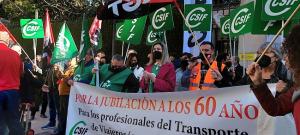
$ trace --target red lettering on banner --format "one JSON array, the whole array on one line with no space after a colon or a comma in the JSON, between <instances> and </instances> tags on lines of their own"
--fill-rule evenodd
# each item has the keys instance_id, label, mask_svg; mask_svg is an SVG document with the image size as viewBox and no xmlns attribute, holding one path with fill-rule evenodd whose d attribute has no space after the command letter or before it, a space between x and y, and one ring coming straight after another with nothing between
<instances>
[{"instance_id":1,"label":"red lettering on banner","mask_svg":"<svg viewBox=\"0 0 300 135\"><path fill-rule=\"evenodd\" d=\"M258 108L256 106L252 105L247 105L244 111L245 111L245 114L248 119L252 120L257 118L258 116ZM253 108L254 114L255 115L251 117L249 114L249 109L250 109Z\"/></svg>"},{"instance_id":2,"label":"red lettering on banner","mask_svg":"<svg viewBox=\"0 0 300 135\"><path fill-rule=\"evenodd\" d=\"M219 113L219 117L223 117L222 114L224 113L225 114L225 118L230 118L228 114L227 107L225 103L222 108L222 110L220 114Z\"/></svg>"},{"instance_id":3,"label":"red lettering on banner","mask_svg":"<svg viewBox=\"0 0 300 135\"><path fill-rule=\"evenodd\" d=\"M159 108L158 111L165 112L165 110L164 101L162 100Z\"/></svg>"},{"instance_id":4,"label":"red lettering on banner","mask_svg":"<svg viewBox=\"0 0 300 135\"><path fill-rule=\"evenodd\" d=\"M237 108L235 104L231 104L232 109L232 113L231 118L235 118L234 113L235 112L241 120L242 118L242 104L239 104L239 111ZM234 102L239 103L241 102L236 100L236 101Z\"/></svg>"},{"instance_id":5,"label":"red lettering on banner","mask_svg":"<svg viewBox=\"0 0 300 135\"><path fill-rule=\"evenodd\" d=\"M169 105L168 103L169 109L168 107L168 112L173 112L175 111L171 109L173 109L172 105L172 101L169 101Z\"/></svg>"},{"instance_id":6,"label":"red lettering on banner","mask_svg":"<svg viewBox=\"0 0 300 135\"><path fill-rule=\"evenodd\" d=\"M228 110L231 110L231 117L228 112L227 105L225 104L223 105L222 110L218 117L233 118L246 119L244 118L251 120L253 120L257 118L258 116L258 110L256 106L254 105L246 105L245 109L244 107L243 109L243 104L237 104L235 103L240 103L240 101L239 100L235 100L233 104L230 104L231 109ZM249 115L252 114L254 115Z\"/></svg>"}]
</instances>

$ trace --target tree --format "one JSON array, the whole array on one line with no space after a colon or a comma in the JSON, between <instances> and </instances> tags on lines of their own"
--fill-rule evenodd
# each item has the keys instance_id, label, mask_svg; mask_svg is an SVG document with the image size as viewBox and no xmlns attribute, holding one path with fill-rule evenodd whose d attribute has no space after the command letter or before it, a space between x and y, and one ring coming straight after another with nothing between
<instances>
[{"instance_id":1,"label":"tree","mask_svg":"<svg viewBox=\"0 0 300 135\"><path fill-rule=\"evenodd\" d=\"M0 0L0 13L1 17L3 17L11 21L17 20L15 21L17 21L21 18L32 18L34 17L34 13L36 9L39 11L40 16L43 16L45 9L47 8L51 17L51 20L59 21L62 20L74 20L82 16L82 13L86 13L87 16L94 16L97 8L101 2L100 1L90 0L4 0L1 2Z\"/></svg>"}]
</instances>

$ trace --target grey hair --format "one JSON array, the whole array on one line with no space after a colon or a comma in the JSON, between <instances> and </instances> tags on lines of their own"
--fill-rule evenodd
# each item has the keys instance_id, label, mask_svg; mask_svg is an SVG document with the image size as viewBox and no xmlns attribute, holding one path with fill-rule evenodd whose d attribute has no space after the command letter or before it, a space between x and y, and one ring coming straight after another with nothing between
<instances>
[{"instance_id":1,"label":"grey hair","mask_svg":"<svg viewBox=\"0 0 300 135\"><path fill-rule=\"evenodd\" d=\"M112 60L120 61L124 61L124 57L122 55L116 54L114 56L113 54Z\"/></svg>"},{"instance_id":2,"label":"grey hair","mask_svg":"<svg viewBox=\"0 0 300 135\"><path fill-rule=\"evenodd\" d=\"M277 58L282 59L282 57L281 48L280 50L281 45L277 43L275 43L268 49L271 49L271 53L272 52L275 54ZM264 43L259 47L258 52L262 51L261 52L266 48L268 47L266 46L268 46L270 42L266 42Z\"/></svg>"}]
</instances>

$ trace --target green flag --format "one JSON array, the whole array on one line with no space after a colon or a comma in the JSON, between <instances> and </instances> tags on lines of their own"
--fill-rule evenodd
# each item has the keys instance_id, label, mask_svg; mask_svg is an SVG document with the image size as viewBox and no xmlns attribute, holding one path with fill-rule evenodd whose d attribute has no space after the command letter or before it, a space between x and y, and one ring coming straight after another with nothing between
<instances>
[{"instance_id":1,"label":"green flag","mask_svg":"<svg viewBox=\"0 0 300 135\"><path fill-rule=\"evenodd\" d=\"M124 22L119 22L121 23L116 23L116 34L115 39L121 41L122 41L122 40L121 36L124 28Z\"/></svg>"},{"instance_id":2,"label":"green flag","mask_svg":"<svg viewBox=\"0 0 300 135\"><path fill-rule=\"evenodd\" d=\"M147 16L145 16L138 18L129 20L125 20L124 23L123 29L120 35L123 42L130 43L135 45L139 45L141 41L144 30L145 25L147 18Z\"/></svg>"},{"instance_id":3,"label":"green flag","mask_svg":"<svg viewBox=\"0 0 300 135\"><path fill-rule=\"evenodd\" d=\"M262 6L261 19L266 21L269 20L285 20L289 18L292 13L300 3L300 1L298 0L258 0L262 2ZM292 18L295 19L299 19L300 17L300 12L299 12Z\"/></svg>"},{"instance_id":4,"label":"green flag","mask_svg":"<svg viewBox=\"0 0 300 135\"><path fill-rule=\"evenodd\" d=\"M202 32L211 30L212 12L212 5L210 4L186 4L184 7L184 12L186 20L186 21L184 24L184 30L186 31L190 30L187 28L189 27L194 31L202 31Z\"/></svg>"},{"instance_id":5,"label":"green flag","mask_svg":"<svg viewBox=\"0 0 300 135\"><path fill-rule=\"evenodd\" d=\"M225 16L222 18L220 18L221 28L221 35L222 37L226 37L229 36L230 32L230 28L231 24L230 20L230 16Z\"/></svg>"},{"instance_id":6,"label":"green flag","mask_svg":"<svg viewBox=\"0 0 300 135\"><path fill-rule=\"evenodd\" d=\"M256 25L254 24L253 23L254 6L254 2L251 2L247 4L239 7L233 10L230 14L231 25L230 30L230 36L233 37L237 37L240 35L247 34L245 33L250 33L252 29L252 25Z\"/></svg>"},{"instance_id":7,"label":"green flag","mask_svg":"<svg viewBox=\"0 0 300 135\"><path fill-rule=\"evenodd\" d=\"M150 45L151 46L156 43L159 42L164 42L164 35L163 37L164 32L163 31L159 32L157 32L153 31L153 30L152 26L149 26L148 29L148 31L146 39L146 45Z\"/></svg>"},{"instance_id":8,"label":"green flag","mask_svg":"<svg viewBox=\"0 0 300 135\"><path fill-rule=\"evenodd\" d=\"M173 19L172 9L171 5L170 5L163 7L150 14L150 21L154 31L163 31L170 30L174 28L174 24Z\"/></svg>"},{"instance_id":9,"label":"green flag","mask_svg":"<svg viewBox=\"0 0 300 135\"><path fill-rule=\"evenodd\" d=\"M256 1L254 14L254 18L253 22L255 22L254 27L253 25L251 33L254 34L260 34L269 35L267 34L273 35L271 34L275 35L278 32L281 27L282 23L281 21L272 20L266 21L261 20L261 15L263 4L261 0L257 0L259 1Z\"/></svg>"},{"instance_id":10,"label":"green flag","mask_svg":"<svg viewBox=\"0 0 300 135\"><path fill-rule=\"evenodd\" d=\"M60 30L57 40L56 45L54 48L53 54L52 55L51 64L55 64L55 63L71 59L76 56L78 55L78 50L72 36L70 31L66 23L64 23Z\"/></svg>"},{"instance_id":11,"label":"green flag","mask_svg":"<svg viewBox=\"0 0 300 135\"><path fill-rule=\"evenodd\" d=\"M81 38L81 42L79 54L79 59L82 60L85 56L87 52L87 50L91 47L90 43L90 39L88 33L88 22L86 18L85 17L85 13L83 16L82 25Z\"/></svg>"}]
</instances>

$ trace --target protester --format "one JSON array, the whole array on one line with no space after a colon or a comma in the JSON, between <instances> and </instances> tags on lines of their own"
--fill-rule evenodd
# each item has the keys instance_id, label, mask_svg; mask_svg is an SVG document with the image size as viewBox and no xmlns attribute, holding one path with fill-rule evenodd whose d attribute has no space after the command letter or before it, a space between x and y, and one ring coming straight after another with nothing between
<instances>
[{"instance_id":1,"label":"protester","mask_svg":"<svg viewBox=\"0 0 300 135\"><path fill-rule=\"evenodd\" d=\"M139 84L138 80L130 69L126 68L124 62L124 58L120 55L117 54L112 57L111 64L105 64L98 70L94 68L93 71L93 73L99 72L100 78L99 83L101 88L103 88L114 91L119 92L125 92L134 93L138 92L139 88Z\"/></svg>"},{"instance_id":2,"label":"protester","mask_svg":"<svg viewBox=\"0 0 300 135\"><path fill-rule=\"evenodd\" d=\"M230 86L229 81L230 83L230 78L228 78L229 75L227 67L222 63L216 61L213 56L214 54L214 45L210 42L203 42L200 46L200 48L204 54L201 53L198 57L194 57L190 62L188 70L187 70L183 73L182 80L182 85L185 87L189 87L187 88L191 91L196 90L208 90L221 87ZM209 62L211 66L210 68L207 62L202 55L205 55ZM201 58L201 62L196 61Z\"/></svg>"},{"instance_id":3,"label":"protester","mask_svg":"<svg viewBox=\"0 0 300 135\"><path fill-rule=\"evenodd\" d=\"M4 31L0 31L0 67L0 123L0 135L5 135L7 131L7 127L8 129L9 134L14 135L20 135L24 134L24 131L19 120L20 116L19 110L20 98L19 92L20 82L20 78L23 70L23 66L20 57L18 53L8 48L8 44L10 39L8 33Z\"/></svg>"},{"instance_id":4,"label":"protester","mask_svg":"<svg viewBox=\"0 0 300 135\"><path fill-rule=\"evenodd\" d=\"M252 81L251 88L263 108L269 115L274 116L281 116L293 112L295 122L298 135L300 135L300 115L298 115L300 112L300 94L299 90L300 86L300 60L299 62L300 54L300 50L299 46L300 42L300 25L295 25L292 29L283 46L286 56L285 58L287 66L294 74L295 82L292 87L287 90L287 92L283 93L276 97L273 96L268 87L266 82L263 78L262 67L256 63L252 63L247 69L247 73Z\"/></svg>"},{"instance_id":5,"label":"protester","mask_svg":"<svg viewBox=\"0 0 300 135\"><path fill-rule=\"evenodd\" d=\"M265 82L266 81L268 83L278 83L279 86L277 90L278 93L283 92L284 92L289 89L292 85L293 82L291 77L288 72L289 72L284 65L281 60L282 58L280 51L275 48L272 47L268 49L265 54L262 58L261 62L259 63L261 68L262 68L262 76ZM259 56L260 56L268 44L269 43L265 43L261 45L262 46L258 49L257 54ZM248 76L247 76L243 78L243 80L239 83L242 84L249 84Z\"/></svg>"},{"instance_id":6,"label":"protester","mask_svg":"<svg viewBox=\"0 0 300 135\"><path fill-rule=\"evenodd\" d=\"M96 58L95 56L95 60L98 60L99 66L103 66L102 65L107 63L106 56L105 52L99 50L97 53Z\"/></svg>"},{"instance_id":7,"label":"protester","mask_svg":"<svg viewBox=\"0 0 300 135\"><path fill-rule=\"evenodd\" d=\"M75 68L76 68L76 60L74 57L73 59L68 61L67 64L67 66L63 73L59 74L59 83L58 87L59 95L59 118L58 129L55 134L60 135L64 135L66 131L67 113L68 109L68 105L70 90L70 85L69 80L73 77Z\"/></svg>"},{"instance_id":8,"label":"protester","mask_svg":"<svg viewBox=\"0 0 300 135\"><path fill-rule=\"evenodd\" d=\"M91 72L94 66L93 53L91 49L90 48L87 52L83 61L79 62L79 64L76 69L74 75L74 77L72 77L72 80L76 81L75 82L79 82L83 83L88 84L90 83L93 77L93 73ZM74 82L69 82L72 84Z\"/></svg>"},{"instance_id":9,"label":"protester","mask_svg":"<svg viewBox=\"0 0 300 135\"><path fill-rule=\"evenodd\" d=\"M58 83L58 78L60 75L62 71L62 66L61 68L58 64L54 64L48 71L46 77L47 75L45 83L43 87L45 87L49 89L48 95L49 107L49 122L45 125L40 128L45 129L54 129L56 125L56 118L60 116L58 109L59 111L59 101L58 86L57 81Z\"/></svg>"},{"instance_id":10,"label":"protester","mask_svg":"<svg viewBox=\"0 0 300 135\"><path fill-rule=\"evenodd\" d=\"M183 74L187 69L188 64L188 60L182 59L180 63L180 68L176 69L176 84L175 91L185 91L188 89L184 87L181 85L181 79Z\"/></svg>"},{"instance_id":11,"label":"protester","mask_svg":"<svg viewBox=\"0 0 300 135\"><path fill-rule=\"evenodd\" d=\"M43 102L47 102L47 98L45 98L43 99L42 89L41 89L43 84L43 80L44 80L42 72L42 59L41 55L37 55L36 58L37 65L33 66L33 69L31 69L32 78L31 81L33 82L29 83L33 86L33 89L29 89L33 91L34 95L34 106L32 106L31 111L31 119L33 120L35 117L36 112L39 111L39 107L42 101ZM41 113L41 117L45 116L45 112Z\"/></svg>"},{"instance_id":12,"label":"protester","mask_svg":"<svg viewBox=\"0 0 300 135\"><path fill-rule=\"evenodd\" d=\"M239 84L239 83L243 77L244 70L245 70L243 66L241 66L239 62L240 62L240 58L238 56L234 56L233 58L232 56L232 61L233 63L232 67L229 68L229 71L232 77L232 85L234 86L238 86Z\"/></svg>"},{"instance_id":13,"label":"protester","mask_svg":"<svg viewBox=\"0 0 300 135\"><path fill-rule=\"evenodd\" d=\"M137 54L133 53L131 53L128 57L128 59L126 63L126 67L130 68L133 72L135 76L138 80L141 80L143 75L144 70L143 68L139 66L138 61L139 63L137 56Z\"/></svg>"},{"instance_id":14,"label":"protester","mask_svg":"<svg viewBox=\"0 0 300 135\"><path fill-rule=\"evenodd\" d=\"M284 87L281 89L277 89L277 92L284 92L288 90L292 85L293 81L292 80L289 75L288 77L288 72L289 72L281 60L282 59L282 55L279 50L273 47L272 47L268 49L265 55L265 56L270 58L270 62L265 62L269 64L270 65L264 65L266 66L262 68L262 73L263 77L267 83L279 83ZM265 43L258 49L257 54L260 55L261 55L263 51L269 43Z\"/></svg>"},{"instance_id":15,"label":"protester","mask_svg":"<svg viewBox=\"0 0 300 135\"><path fill-rule=\"evenodd\" d=\"M143 92L147 93L160 92L172 92L175 90L176 80L174 65L170 62L168 54L168 50L166 46L161 43L157 43L152 46L151 51L153 57L150 57L150 60L149 65L146 66L143 76L142 80L140 82L140 86L143 91Z\"/></svg>"}]
</instances>

